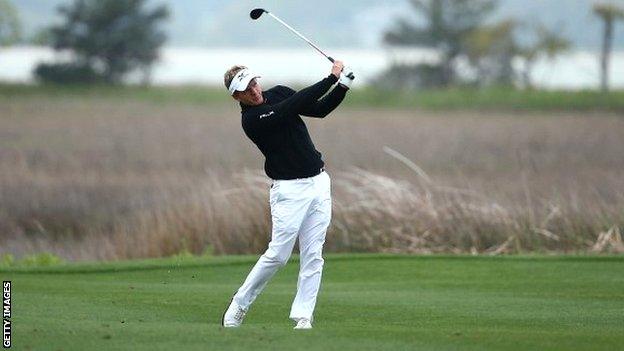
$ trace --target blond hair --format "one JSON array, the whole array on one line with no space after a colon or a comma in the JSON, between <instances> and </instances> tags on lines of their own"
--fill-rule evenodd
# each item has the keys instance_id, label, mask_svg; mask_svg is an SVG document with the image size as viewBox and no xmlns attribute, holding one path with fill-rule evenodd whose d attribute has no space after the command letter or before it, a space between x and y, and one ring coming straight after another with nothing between
<instances>
[{"instance_id":1,"label":"blond hair","mask_svg":"<svg viewBox=\"0 0 624 351\"><path fill-rule=\"evenodd\" d=\"M236 65L232 67L224 74L224 82L226 89L229 89L231 83L237 73L246 68L248 67L240 65Z\"/></svg>"}]
</instances>

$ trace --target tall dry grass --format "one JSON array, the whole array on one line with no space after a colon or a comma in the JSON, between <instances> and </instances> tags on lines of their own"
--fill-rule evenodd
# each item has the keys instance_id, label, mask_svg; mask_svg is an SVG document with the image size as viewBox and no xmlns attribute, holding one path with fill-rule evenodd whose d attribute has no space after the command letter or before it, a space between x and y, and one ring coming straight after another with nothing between
<instances>
[{"instance_id":1,"label":"tall dry grass","mask_svg":"<svg viewBox=\"0 0 624 351\"><path fill-rule=\"evenodd\" d=\"M317 148L323 152L333 182L334 214L326 246L329 251L447 252L624 252L620 230L624 223L624 119L614 115L569 115L444 113L353 109L338 111L324 120L307 120ZM0 253L24 254L42 251L51 252L69 259L113 259L168 256L185 250L199 254L209 249L217 253L260 253L269 241L271 227L268 200L269 180L263 175L261 155L243 135L236 106L157 105L128 101L111 104L109 100L33 99L0 100Z\"/></svg>"}]
</instances>

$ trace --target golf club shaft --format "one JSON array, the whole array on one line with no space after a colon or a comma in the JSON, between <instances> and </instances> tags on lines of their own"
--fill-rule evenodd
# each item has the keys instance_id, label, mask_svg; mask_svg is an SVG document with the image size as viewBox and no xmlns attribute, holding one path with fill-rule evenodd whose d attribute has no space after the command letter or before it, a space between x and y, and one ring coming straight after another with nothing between
<instances>
[{"instance_id":1,"label":"golf club shaft","mask_svg":"<svg viewBox=\"0 0 624 351\"><path fill-rule=\"evenodd\" d=\"M286 27L294 33L304 40L315 49L324 56L331 62L334 63L334 59L326 54L313 43L304 36L297 31L279 18L271 13L267 11L268 16L269 15Z\"/></svg>"}]
</instances>

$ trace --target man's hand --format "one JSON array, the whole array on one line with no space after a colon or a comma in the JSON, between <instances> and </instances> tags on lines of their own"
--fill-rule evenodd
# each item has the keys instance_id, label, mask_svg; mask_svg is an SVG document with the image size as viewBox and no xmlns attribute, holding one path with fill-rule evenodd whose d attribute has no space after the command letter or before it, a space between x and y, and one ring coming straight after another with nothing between
<instances>
[{"instance_id":1,"label":"man's hand","mask_svg":"<svg viewBox=\"0 0 624 351\"><path fill-rule=\"evenodd\" d=\"M338 78L340 78L340 75L343 69L344 69L344 65L342 61L335 60L333 64L332 71L330 72Z\"/></svg>"},{"instance_id":2,"label":"man's hand","mask_svg":"<svg viewBox=\"0 0 624 351\"><path fill-rule=\"evenodd\" d=\"M340 85L348 89L350 88L355 78L353 71L350 69L345 67L340 75L339 82Z\"/></svg>"}]
</instances>

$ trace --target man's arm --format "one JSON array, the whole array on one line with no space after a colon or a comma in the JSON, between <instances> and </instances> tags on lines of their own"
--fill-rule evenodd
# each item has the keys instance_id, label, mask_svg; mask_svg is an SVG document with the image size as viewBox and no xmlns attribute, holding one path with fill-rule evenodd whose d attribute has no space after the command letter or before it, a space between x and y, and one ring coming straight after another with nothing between
<instances>
[{"instance_id":1,"label":"man's arm","mask_svg":"<svg viewBox=\"0 0 624 351\"><path fill-rule=\"evenodd\" d=\"M249 110L251 121L256 122L258 126L273 126L280 123L289 116L300 114L309 106L313 104L330 89L333 84L339 80L332 74L313 85L303 89L295 93L291 96L274 105L261 105Z\"/></svg>"},{"instance_id":2,"label":"man's arm","mask_svg":"<svg viewBox=\"0 0 624 351\"><path fill-rule=\"evenodd\" d=\"M339 84L326 96L304 111L302 114L306 116L313 117L323 118L333 111L344 99L347 90L349 90L355 78L353 73L350 69L344 68L340 75Z\"/></svg>"},{"instance_id":3,"label":"man's arm","mask_svg":"<svg viewBox=\"0 0 624 351\"><path fill-rule=\"evenodd\" d=\"M341 70L344 67L341 61L335 61L331 74L322 80L314 84L295 93L291 96L276 104L271 106L263 105L253 109L253 114L255 118L252 118L253 121L257 122L259 126L271 126L279 123L285 118L294 114L300 114L311 105L316 104L321 97L326 94L329 89L338 81Z\"/></svg>"},{"instance_id":4,"label":"man's arm","mask_svg":"<svg viewBox=\"0 0 624 351\"><path fill-rule=\"evenodd\" d=\"M301 114L309 117L324 118L336 108L344 100L346 93L348 89L340 85L338 85L328 94L319 100L315 103L304 110Z\"/></svg>"},{"instance_id":5,"label":"man's arm","mask_svg":"<svg viewBox=\"0 0 624 351\"><path fill-rule=\"evenodd\" d=\"M329 89L338 81L338 78L332 74L331 74L319 82L313 85L298 91L288 98L273 106L277 110L287 115L296 114L300 114L312 105L317 103L319 98L326 94Z\"/></svg>"}]
</instances>

